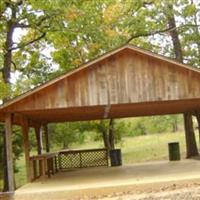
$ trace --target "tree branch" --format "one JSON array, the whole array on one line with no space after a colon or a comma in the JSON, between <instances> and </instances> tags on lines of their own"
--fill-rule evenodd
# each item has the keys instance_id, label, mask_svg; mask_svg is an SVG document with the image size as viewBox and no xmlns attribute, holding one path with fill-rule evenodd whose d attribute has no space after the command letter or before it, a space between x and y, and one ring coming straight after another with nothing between
<instances>
[{"instance_id":1,"label":"tree branch","mask_svg":"<svg viewBox=\"0 0 200 200\"><path fill-rule=\"evenodd\" d=\"M15 26L15 28L29 28L32 27L28 24L20 23L16 23Z\"/></svg>"},{"instance_id":2,"label":"tree branch","mask_svg":"<svg viewBox=\"0 0 200 200\"><path fill-rule=\"evenodd\" d=\"M52 15L50 16L51 15L46 15L42 17L41 17L39 21L36 23L31 24L27 24L21 23L19 22L15 24L15 27L20 28L28 28L37 27L41 26L44 21L53 17ZM21 19L20 21L22 21Z\"/></svg>"},{"instance_id":3,"label":"tree branch","mask_svg":"<svg viewBox=\"0 0 200 200\"><path fill-rule=\"evenodd\" d=\"M9 48L8 51L11 51L23 48L36 42L40 40L46 36L46 32L43 33L38 37L32 40L31 40L28 42L20 45L20 44L16 47Z\"/></svg>"},{"instance_id":4,"label":"tree branch","mask_svg":"<svg viewBox=\"0 0 200 200\"><path fill-rule=\"evenodd\" d=\"M177 27L170 27L162 30L158 30L146 33L138 34L132 36L128 39L126 43L128 44L129 43L134 39L141 37L146 37L154 35L168 32L172 31L176 29L180 29L184 27L199 27L200 25L188 24L184 24L186 25L182 25Z\"/></svg>"},{"instance_id":5,"label":"tree branch","mask_svg":"<svg viewBox=\"0 0 200 200\"><path fill-rule=\"evenodd\" d=\"M14 61L11 61L11 62L13 65L16 71L17 67Z\"/></svg>"}]
</instances>

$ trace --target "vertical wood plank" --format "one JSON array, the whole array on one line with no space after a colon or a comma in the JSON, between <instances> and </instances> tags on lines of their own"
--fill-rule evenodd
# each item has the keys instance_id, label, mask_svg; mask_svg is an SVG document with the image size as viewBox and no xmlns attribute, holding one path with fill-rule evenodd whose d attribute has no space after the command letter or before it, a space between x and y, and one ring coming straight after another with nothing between
<instances>
[{"instance_id":1,"label":"vertical wood plank","mask_svg":"<svg viewBox=\"0 0 200 200\"><path fill-rule=\"evenodd\" d=\"M35 131L36 138L37 144L37 151L38 155L41 155L42 153L42 147L41 132L41 126L39 125L34 127Z\"/></svg>"},{"instance_id":2,"label":"vertical wood plank","mask_svg":"<svg viewBox=\"0 0 200 200\"><path fill-rule=\"evenodd\" d=\"M12 115L9 113L7 113L5 117L5 135L6 151L6 157L7 167L8 183L8 190L10 191L14 191L14 177L13 164L13 160L12 143Z\"/></svg>"},{"instance_id":3,"label":"vertical wood plank","mask_svg":"<svg viewBox=\"0 0 200 200\"><path fill-rule=\"evenodd\" d=\"M36 179L37 177L37 160L33 160L33 179Z\"/></svg>"},{"instance_id":4,"label":"vertical wood plank","mask_svg":"<svg viewBox=\"0 0 200 200\"><path fill-rule=\"evenodd\" d=\"M31 171L30 160L30 155L29 146L30 148L29 139L29 128L28 119L27 119L23 117L21 121L22 132L23 136L24 149L25 157L26 169L27 177L27 181L31 182L29 181L31 181L30 169Z\"/></svg>"},{"instance_id":5,"label":"vertical wood plank","mask_svg":"<svg viewBox=\"0 0 200 200\"><path fill-rule=\"evenodd\" d=\"M48 125L46 124L43 125L44 129L45 140L46 148L46 152L50 152L50 149L49 138Z\"/></svg>"},{"instance_id":6,"label":"vertical wood plank","mask_svg":"<svg viewBox=\"0 0 200 200\"><path fill-rule=\"evenodd\" d=\"M136 51L126 49L124 51L111 56L101 61L88 66L86 69L78 71L62 80L56 82L50 86L46 87L39 91L12 105L10 109L15 110L19 110L23 108L23 110L61 108L101 105L107 105L110 100L110 104L137 103L149 101L174 100L185 99L200 98L200 86L199 84L200 74L164 61L145 55Z\"/></svg>"}]
</instances>

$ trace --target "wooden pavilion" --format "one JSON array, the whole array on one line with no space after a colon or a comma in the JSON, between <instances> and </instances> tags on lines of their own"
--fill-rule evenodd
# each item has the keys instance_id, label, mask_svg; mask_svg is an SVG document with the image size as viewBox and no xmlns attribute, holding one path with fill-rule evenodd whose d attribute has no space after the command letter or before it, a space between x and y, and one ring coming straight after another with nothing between
<instances>
[{"instance_id":1,"label":"wooden pavilion","mask_svg":"<svg viewBox=\"0 0 200 200\"><path fill-rule=\"evenodd\" d=\"M114 118L157 115L184 113L188 113L197 114L200 108L200 72L199 70L177 62L173 60L130 45L125 45L83 65L76 69L44 84L0 106L0 121L5 124L7 155L7 169L9 181L9 190L14 191L13 174L12 143L11 134L12 136L12 125L20 125L22 129L24 141L24 147L28 180L30 176L29 133L30 126L35 129L38 146L38 153L41 154L41 136L40 131L41 127L45 127L45 132L47 143L47 151L49 150L48 143L48 123L58 122L88 120ZM191 126L186 126L187 138L189 134ZM194 143L188 143L189 147Z\"/></svg>"}]
</instances>

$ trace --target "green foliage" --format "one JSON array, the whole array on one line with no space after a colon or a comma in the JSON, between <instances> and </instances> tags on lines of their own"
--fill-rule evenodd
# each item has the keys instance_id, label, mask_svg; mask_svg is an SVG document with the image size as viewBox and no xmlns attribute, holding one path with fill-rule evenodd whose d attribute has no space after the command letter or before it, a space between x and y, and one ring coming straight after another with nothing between
<instances>
[{"instance_id":1,"label":"green foliage","mask_svg":"<svg viewBox=\"0 0 200 200\"><path fill-rule=\"evenodd\" d=\"M197 10L196 6L193 4L188 4L190 5L186 5L183 10L183 13L181 13L185 16L191 16L195 14Z\"/></svg>"},{"instance_id":2,"label":"green foliage","mask_svg":"<svg viewBox=\"0 0 200 200\"><path fill-rule=\"evenodd\" d=\"M15 172L18 172L19 169L18 168L16 164L15 165L16 161L17 160L22 156L23 149L22 148L23 144L23 140L21 130L21 128L17 126L14 126L13 129L13 144L14 160L14 168Z\"/></svg>"},{"instance_id":3,"label":"green foliage","mask_svg":"<svg viewBox=\"0 0 200 200\"><path fill-rule=\"evenodd\" d=\"M121 142L123 142L122 139L123 135L125 135L127 128L127 126L125 122L123 121L115 120L114 125L114 130L115 144L117 144Z\"/></svg>"},{"instance_id":4,"label":"green foliage","mask_svg":"<svg viewBox=\"0 0 200 200\"><path fill-rule=\"evenodd\" d=\"M109 126L110 120L97 120L89 123L90 127L91 128L87 130L93 131L93 140L96 141L102 141L103 143L103 134L101 133L106 132L108 135L109 133ZM126 130L126 123L124 121L116 120L115 118L114 123L114 131L113 129L115 139L114 140L114 141L116 144L121 142L122 140L122 136Z\"/></svg>"},{"instance_id":5,"label":"green foliage","mask_svg":"<svg viewBox=\"0 0 200 200\"><path fill-rule=\"evenodd\" d=\"M135 125L132 130L131 134L135 135L133 136L146 135L146 128L143 121L142 120L138 120L135 124Z\"/></svg>"},{"instance_id":6,"label":"green foliage","mask_svg":"<svg viewBox=\"0 0 200 200\"><path fill-rule=\"evenodd\" d=\"M180 123L182 123L182 117L179 115L168 115L164 116L160 116L144 117L133 118L124 122L125 126L124 129L126 130L125 135L130 136L135 136L152 134L168 132L176 132L178 131L180 127Z\"/></svg>"},{"instance_id":7,"label":"green foliage","mask_svg":"<svg viewBox=\"0 0 200 200\"><path fill-rule=\"evenodd\" d=\"M69 148L71 144L75 143L76 142L80 143L80 144L84 142L85 137L84 133L88 130L88 123L86 122L67 122L65 123L61 123L53 124L49 126L49 132L51 139L52 142L57 145L63 148Z\"/></svg>"},{"instance_id":8,"label":"green foliage","mask_svg":"<svg viewBox=\"0 0 200 200\"><path fill-rule=\"evenodd\" d=\"M6 85L3 81L2 82L0 78L0 99L3 99L4 97L9 95L11 90L10 91L10 87L7 83Z\"/></svg>"}]
</instances>

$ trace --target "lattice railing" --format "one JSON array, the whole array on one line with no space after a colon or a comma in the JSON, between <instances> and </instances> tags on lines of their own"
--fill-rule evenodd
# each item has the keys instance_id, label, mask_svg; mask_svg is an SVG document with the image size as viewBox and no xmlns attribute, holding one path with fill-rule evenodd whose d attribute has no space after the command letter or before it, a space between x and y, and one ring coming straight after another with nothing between
<instances>
[{"instance_id":1,"label":"lattice railing","mask_svg":"<svg viewBox=\"0 0 200 200\"><path fill-rule=\"evenodd\" d=\"M59 167L61 170L77 168L97 167L100 166L108 166L108 153L107 149L90 149L88 150L69 150L59 152L58 157L58 161Z\"/></svg>"}]
</instances>

